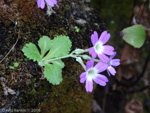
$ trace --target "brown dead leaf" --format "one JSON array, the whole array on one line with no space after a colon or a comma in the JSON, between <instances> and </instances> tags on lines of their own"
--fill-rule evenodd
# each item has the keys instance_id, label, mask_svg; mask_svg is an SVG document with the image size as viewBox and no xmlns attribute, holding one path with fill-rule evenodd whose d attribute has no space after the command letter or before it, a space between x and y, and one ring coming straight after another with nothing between
<instances>
[{"instance_id":1,"label":"brown dead leaf","mask_svg":"<svg viewBox=\"0 0 150 113\"><path fill-rule=\"evenodd\" d=\"M136 99L134 99L132 100L126 104L125 109L125 113L143 113L143 107L141 102Z\"/></svg>"},{"instance_id":2,"label":"brown dead leaf","mask_svg":"<svg viewBox=\"0 0 150 113\"><path fill-rule=\"evenodd\" d=\"M131 66L127 65L122 65L118 67L118 71L116 75L116 79L119 81L121 81L122 77L126 79L128 79L132 78L134 74L134 70Z\"/></svg>"},{"instance_id":3,"label":"brown dead leaf","mask_svg":"<svg viewBox=\"0 0 150 113\"><path fill-rule=\"evenodd\" d=\"M13 95L17 93L12 89L8 87L4 86L6 87L3 87L5 97L6 96L9 94Z\"/></svg>"},{"instance_id":4,"label":"brown dead leaf","mask_svg":"<svg viewBox=\"0 0 150 113\"><path fill-rule=\"evenodd\" d=\"M121 52L121 64L124 65L125 65L137 62L140 60L138 60L139 58L139 53L138 49L137 49L133 47L128 44L127 43Z\"/></svg>"},{"instance_id":5,"label":"brown dead leaf","mask_svg":"<svg viewBox=\"0 0 150 113\"><path fill-rule=\"evenodd\" d=\"M5 81L7 80L3 77L0 77L2 87L4 91L4 95L7 96L9 94L13 95L17 93L12 89L6 86Z\"/></svg>"},{"instance_id":6,"label":"brown dead leaf","mask_svg":"<svg viewBox=\"0 0 150 113\"><path fill-rule=\"evenodd\" d=\"M142 4L141 4L140 8L139 6L135 6L133 11L133 15L134 15L132 20L132 24L142 24L144 26L145 30L149 31L147 33L149 37L150 35L150 23L149 19L150 21L148 6L149 8L149 3L150 2L146 1Z\"/></svg>"}]
</instances>

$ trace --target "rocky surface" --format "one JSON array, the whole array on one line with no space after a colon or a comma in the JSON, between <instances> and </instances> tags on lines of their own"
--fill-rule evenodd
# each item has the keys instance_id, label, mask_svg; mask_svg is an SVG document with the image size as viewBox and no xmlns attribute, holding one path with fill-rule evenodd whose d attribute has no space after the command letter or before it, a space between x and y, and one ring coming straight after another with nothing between
<instances>
[{"instance_id":1,"label":"rocky surface","mask_svg":"<svg viewBox=\"0 0 150 113\"><path fill-rule=\"evenodd\" d=\"M39 80L42 72L40 67L35 62L31 61L26 61L24 56L21 50L26 43L31 42L37 44L38 39L42 36L45 35L49 36L52 40L56 35L65 35L69 36L72 42L72 50L76 48L87 48L91 46L90 37L94 30L95 30L101 33L105 28L103 23L94 11L82 2L75 0L63 0L58 1L58 5L52 9L57 13L53 13L50 17L46 13L46 7L43 11L37 7L36 1L32 0L1 0L0 3L0 59L1 61L10 50L12 51L8 55L0 64L0 77L6 78L1 84L3 83L9 88L16 92L16 96L10 93L7 95L4 94L4 88L0 85L0 97L1 103L0 107L2 108L8 107L14 109L23 109L27 110L27 107L30 111L34 108L36 113L36 110L40 110L45 113L75 113L73 112L90 113L91 111L91 106L93 95L93 93L86 93L84 84L79 83L79 77L83 70L81 66L73 59L69 58L64 60L66 67L62 70L63 76L63 80L60 85L54 86L46 80ZM8 68L11 64L12 66L14 62L18 62L19 66L13 70ZM79 33L74 30L76 25L80 29ZM14 48L12 47L16 44Z\"/></svg>"}]
</instances>

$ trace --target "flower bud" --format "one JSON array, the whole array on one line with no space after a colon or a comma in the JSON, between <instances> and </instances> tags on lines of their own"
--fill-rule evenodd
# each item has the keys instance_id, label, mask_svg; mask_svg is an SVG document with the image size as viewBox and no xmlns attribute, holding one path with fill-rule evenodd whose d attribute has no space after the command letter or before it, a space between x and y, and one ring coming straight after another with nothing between
<instances>
[{"instance_id":1,"label":"flower bud","mask_svg":"<svg viewBox=\"0 0 150 113\"><path fill-rule=\"evenodd\" d=\"M80 58L82 57L76 57L76 61L80 63L85 70L86 70L86 68L85 64L84 64L82 59Z\"/></svg>"},{"instance_id":2,"label":"flower bud","mask_svg":"<svg viewBox=\"0 0 150 113\"><path fill-rule=\"evenodd\" d=\"M72 52L78 55L79 54L81 54L85 52L85 50L81 49L76 49Z\"/></svg>"},{"instance_id":3,"label":"flower bud","mask_svg":"<svg viewBox=\"0 0 150 113\"><path fill-rule=\"evenodd\" d=\"M82 55L82 58L86 60L90 60L92 58L90 56L86 55Z\"/></svg>"}]
</instances>

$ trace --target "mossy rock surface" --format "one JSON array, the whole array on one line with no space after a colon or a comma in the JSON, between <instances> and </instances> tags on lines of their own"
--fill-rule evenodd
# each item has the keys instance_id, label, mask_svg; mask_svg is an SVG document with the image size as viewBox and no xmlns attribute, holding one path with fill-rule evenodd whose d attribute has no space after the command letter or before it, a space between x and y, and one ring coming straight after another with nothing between
<instances>
[{"instance_id":1,"label":"mossy rock surface","mask_svg":"<svg viewBox=\"0 0 150 113\"><path fill-rule=\"evenodd\" d=\"M41 72L41 68L35 62L31 61L25 61L24 59L25 57L21 51L24 45L29 42L35 43L37 46L37 42L41 36L46 35L53 39L53 37L60 35L65 35L69 36L72 42L72 50L76 48L82 48L86 49L92 46L90 39L91 34L96 30L99 34L105 30L104 24L93 10L88 7L83 3L79 1L71 0L66 0L58 2L58 5L53 8L56 13L50 16L46 15L46 7L43 11L37 7L36 1L21 0L15 0L6 2L5 0L0 1L0 27L0 49L0 60L4 57L11 48L16 41L19 33L20 38L15 47L0 65L0 76L5 78L5 84L9 87L15 91L20 93L15 100L10 106L14 109L40 109L44 113L91 113L91 106L93 95L93 93L87 93L85 90L85 84L81 84L79 81L80 74L84 71L82 67L73 59L69 58L63 60L66 66L62 70L63 80L60 85L54 86L46 80L40 80ZM0 107L3 107L11 103L14 98L13 95L4 96L2 85L0 88L0 99L2 103ZM13 65L13 62L18 62L19 66L13 70L9 69L9 65ZM74 30L76 25L80 29L79 33Z\"/></svg>"}]
</instances>

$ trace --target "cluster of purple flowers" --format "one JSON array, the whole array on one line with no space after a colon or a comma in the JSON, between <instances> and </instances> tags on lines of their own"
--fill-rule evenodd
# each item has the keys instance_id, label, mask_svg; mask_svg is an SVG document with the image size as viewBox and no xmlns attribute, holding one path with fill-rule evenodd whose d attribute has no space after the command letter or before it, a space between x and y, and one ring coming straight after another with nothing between
<instances>
[{"instance_id":1,"label":"cluster of purple flowers","mask_svg":"<svg viewBox=\"0 0 150 113\"><path fill-rule=\"evenodd\" d=\"M110 34L105 31L101 33L99 40L98 38L98 34L95 30L94 32L91 36L91 41L93 45L94 46L89 49L89 53L92 55L92 59L86 63L86 72L83 72L80 76L80 82L83 83L86 81L86 83L85 87L87 92L92 92L93 88L93 80L98 84L102 86L105 86L108 81L107 77L101 74L100 73L106 70L107 70L108 74L110 75L108 76L113 75L113 77L116 73L116 71L113 66L119 66L120 64L120 59L113 59L116 54L116 52L114 52L114 48L113 47L109 45L105 45L110 38ZM45 1L46 1L47 5L51 6L49 7L55 7L53 6L57 4L57 0L41 0L37 0L37 4L39 8L44 9L45 5ZM94 67L94 59L98 56L100 60Z\"/></svg>"},{"instance_id":2,"label":"cluster of purple flowers","mask_svg":"<svg viewBox=\"0 0 150 113\"><path fill-rule=\"evenodd\" d=\"M113 77L116 73L116 71L113 66L119 66L120 64L120 59L113 59L116 54L116 52L114 52L114 48L112 46L108 45L104 45L110 38L110 34L106 31L102 32L102 33L99 39L98 38L98 34L95 30L94 32L91 36L91 41L93 45L94 46L89 49L89 53L92 55L92 59L86 63L86 72L83 72L80 76L80 82L83 83L86 81L86 83L85 87L87 92L92 92L93 88L93 80L98 84L102 86L105 86L108 81L107 77L101 74L100 73L106 70L107 70L108 74L110 75L108 76L113 75ZM94 59L98 56L100 60L94 67Z\"/></svg>"},{"instance_id":3,"label":"cluster of purple flowers","mask_svg":"<svg viewBox=\"0 0 150 113\"><path fill-rule=\"evenodd\" d=\"M57 0L41 0L37 0L37 4L39 8L44 9L45 5L45 1L46 1L46 3L51 7L55 7L53 6L57 4Z\"/></svg>"}]
</instances>

